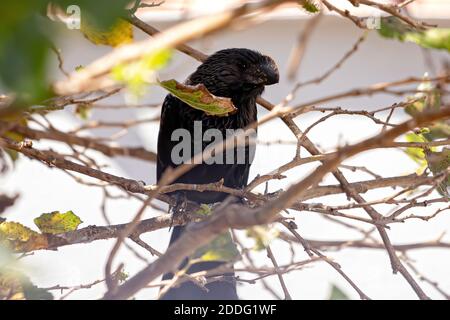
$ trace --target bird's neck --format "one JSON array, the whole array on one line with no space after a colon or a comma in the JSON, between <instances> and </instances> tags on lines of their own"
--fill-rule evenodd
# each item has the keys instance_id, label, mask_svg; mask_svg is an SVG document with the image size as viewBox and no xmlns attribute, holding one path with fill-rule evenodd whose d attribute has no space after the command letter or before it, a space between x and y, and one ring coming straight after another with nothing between
<instances>
[{"instance_id":1,"label":"bird's neck","mask_svg":"<svg viewBox=\"0 0 450 320\"><path fill-rule=\"evenodd\" d=\"M239 95L237 96L232 96L231 98L233 103L236 107L239 110L233 115L239 123L238 122L238 127L242 128L257 120L257 112L256 103L257 95Z\"/></svg>"}]
</instances>

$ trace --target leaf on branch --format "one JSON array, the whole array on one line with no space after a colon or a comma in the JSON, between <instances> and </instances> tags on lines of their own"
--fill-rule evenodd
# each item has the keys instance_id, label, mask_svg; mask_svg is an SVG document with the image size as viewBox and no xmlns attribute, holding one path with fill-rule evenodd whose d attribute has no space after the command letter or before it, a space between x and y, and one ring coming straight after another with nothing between
<instances>
[{"instance_id":1,"label":"leaf on branch","mask_svg":"<svg viewBox=\"0 0 450 320\"><path fill-rule=\"evenodd\" d=\"M413 102L409 104L405 107L405 111L410 115L414 117L416 115L426 110L434 109L435 110L440 108L441 104L441 95L440 91L436 87L428 78L428 74L425 74L423 82L418 85L417 89L419 92L413 96L408 98L408 100Z\"/></svg>"},{"instance_id":2,"label":"leaf on branch","mask_svg":"<svg viewBox=\"0 0 450 320\"><path fill-rule=\"evenodd\" d=\"M122 283L126 281L128 279L129 275L128 273L123 270L121 270L117 272L114 275L115 279L120 283Z\"/></svg>"},{"instance_id":3,"label":"leaf on branch","mask_svg":"<svg viewBox=\"0 0 450 320\"><path fill-rule=\"evenodd\" d=\"M90 117L91 111L92 109L91 104L87 104L85 103L83 104L78 104L76 107L75 112L82 120L86 120Z\"/></svg>"},{"instance_id":4,"label":"leaf on branch","mask_svg":"<svg viewBox=\"0 0 450 320\"><path fill-rule=\"evenodd\" d=\"M417 30L396 17L383 17L381 20L381 28L377 31L382 37L396 39L403 42L413 42L423 47L450 51L450 28L432 28L425 30Z\"/></svg>"},{"instance_id":5,"label":"leaf on branch","mask_svg":"<svg viewBox=\"0 0 450 320\"><path fill-rule=\"evenodd\" d=\"M237 109L232 102L230 98L218 97L210 93L204 85L200 84L193 86L180 83L173 79L159 82L160 85L172 94L187 104L196 109L203 111L208 115L217 116L227 116L237 111Z\"/></svg>"},{"instance_id":6,"label":"leaf on branch","mask_svg":"<svg viewBox=\"0 0 450 320\"><path fill-rule=\"evenodd\" d=\"M195 214L204 216L208 216L212 213L212 209L209 205L205 204L201 204L199 210L198 208L195 212Z\"/></svg>"},{"instance_id":7,"label":"leaf on branch","mask_svg":"<svg viewBox=\"0 0 450 320\"><path fill-rule=\"evenodd\" d=\"M425 147L423 148L406 148L405 152L415 161L421 166L418 173L421 173L428 167L434 175L444 171L450 166L450 149L444 148L440 151L435 147ZM405 111L413 117L420 113L430 110L439 110L441 107L441 93L437 86L430 81L425 74L425 80L420 83L417 89L419 92L413 97L408 98L412 103L405 107ZM420 132L405 134L407 142L418 142L425 143L444 138L445 139L450 137L450 123L447 121L442 121L432 124L426 128L420 128ZM448 196L447 188L450 184L450 177L438 186L437 191L444 196Z\"/></svg>"},{"instance_id":8,"label":"leaf on branch","mask_svg":"<svg viewBox=\"0 0 450 320\"><path fill-rule=\"evenodd\" d=\"M301 7L301 8L310 13L316 13L320 12L320 8L316 2L312 0L299 0L298 2Z\"/></svg>"},{"instance_id":9,"label":"leaf on branch","mask_svg":"<svg viewBox=\"0 0 450 320\"><path fill-rule=\"evenodd\" d=\"M11 140L16 142L20 142L24 140L25 138L23 135L13 131L7 131L2 135L5 137ZM4 117L0 120L4 121L9 122L7 121L16 122L23 126L27 126L28 123L26 119L22 117L18 117L14 115L15 116L8 117ZM4 150L5 152L9 157L13 163L13 165L18 158L19 158L19 154L17 151L5 148Z\"/></svg>"},{"instance_id":10,"label":"leaf on branch","mask_svg":"<svg viewBox=\"0 0 450 320\"><path fill-rule=\"evenodd\" d=\"M39 229L42 233L53 234L58 234L70 231L76 230L81 222L82 223L81 219L71 211L68 211L64 213L60 213L59 211L55 211L50 213L45 213L38 217L34 219L34 222Z\"/></svg>"},{"instance_id":11,"label":"leaf on branch","mask_svg":"<svg viewBox=\"0 0 450 320\"><path fill-rule=\"evenodd\" d=\"M428 164L428 166L434 175L436 175L446 170L450 167L450 148L443 148L442 152L427 152L425 153ZM448 196L447 187L450 186L450 175L438 186L437 190L440 194L444 196Z\"/></svg>"},{"instance_id":12,"label":"leaf on branch","mask_svg":"<svg viewBox=\"0 0 450 320\"><path fill-rule=\"evenodd\" d=\"M269 226L255 226L246 230L246 235L252 238L254 238L253 239L255 243L253 247L253 250L260 251L266 249L274 239L278 237L279 233L280 232L276 229Z\"/></svg>"},{"instance_id":13,"label":"leaf on branch","mask_svg":"<svg viewBox=\"0 0 450 320\"><path fill-rule=\"evenodd\" d=\"M413 117L420 113L431 110L436 111L440 109L442 105L441 96L441 89L429 80L427 75L425 73L424 80L417 86L418 93L411 97L408 97L409 104L405 108L406 113L407 113ZM428 141L434 141L438 139L445 139L450 137L450 122L448 121L441 121L433 123L426 128L422 128L421 132L424 138Z\"/></svg>"},{"instance_id":14,"label":"leaf on branch","mask_svg":"<svg viewBox=\"0 0 450 320\"><path fill-rule=\"evenodd\" d=\"M413 160L420 165L421 170L419 171L423 172L427 165L423 148L420 148L410 147L405 149L405 153ZM405 135L405 139L409 142L428 142L423 136L422 134L410 133L409 133Z\"/></svg>"},{"instance_id":15,"label":"leaf on branch","mask_svg":"<svg viewBox=\"0 0 450 320\"><path fill-rule=\"evenodd\" d=\"M328 300L348 300L350 299L347 294L343 292L340 288L333 284L331 288Z\"/></svg>"},{"instance_id":16,"label":"leaf on branch","mask_svg":"<svg viewBox=\"0 0 450 320\"><path fill-rule=\"evenodd\" d=\"M81 30L86 38L95 44L100 45L106 45L114 47L125 44L133 42L133 32L132 25L127 21L123 19L118 18L116 22L109 26L101 27L96 24L89 18L83 17L81 20Z\"/></svg>"},{"instance_id":17,"label":"leaf on branch","mask_svg":"<svg viewBox=\"0 0 450 320\"><path fill-rule=\"evenodd\" d=\"M232 239L229 230L220 235L215 238L212 242L198 249L197 250L194 255L194 258L199 259L203 261L222 261L229 262L234 260L241 255Z\"/></svg>"},{"instance_id":18,"label":"leaf on branch","mask_svg":"<svg viewBox=\"0 0 450 320\"><path fill-rule=\"evenodd\" d=\"M0 244L14 251L18 251L25 252L35 250L44 249L48 247L47 237L26 227L19 223L13 222L4 222L0 224Z\"/></svg>"}]
</instances>

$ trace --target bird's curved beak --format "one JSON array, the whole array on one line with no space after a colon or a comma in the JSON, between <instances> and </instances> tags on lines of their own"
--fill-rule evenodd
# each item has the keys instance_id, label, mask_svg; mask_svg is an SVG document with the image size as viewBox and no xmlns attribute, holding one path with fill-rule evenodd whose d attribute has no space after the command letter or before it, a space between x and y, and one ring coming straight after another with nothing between
<instances>
[{"instance_id":1,"label":"bird's curved beak","mask_svg":"<svg viewBox=\"0 0 450 320\"><path fill-rule=\"evenodd\" d=\"M267 63L262 66L262 71L264 75L264 84L267 85L271 85L275 84L279 82L279 72L277 66L272 58L271 58L267 56L266 55Z\"/></svg>"}]
</instances>

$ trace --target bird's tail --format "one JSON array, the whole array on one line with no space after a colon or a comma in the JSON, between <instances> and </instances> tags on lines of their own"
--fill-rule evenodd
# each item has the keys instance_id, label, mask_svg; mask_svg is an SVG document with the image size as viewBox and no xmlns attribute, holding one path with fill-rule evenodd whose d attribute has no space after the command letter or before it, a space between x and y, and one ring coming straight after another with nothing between
<instances>
[{"instance_id":1,"label":"bird's tail","mask_svg":"<svg viewBox=\"0 0 450 320\"><path fill-rule=\"evenodd\" d=\"M234 278L234 272L230 273L224 273L222 279L206 284L204 288L191 281L182 282L179 286L174 287L167 291L161 299L164 300L238 300L236 288L236 282ZM188 270L188 274L214 269L224 264L224 262L216 261L209 261L207 262L201 262L193 264ZM185 226L175 226L173 229L170 241L169 246L177 240L185 230ZM173 273L165 273L162 280L167 280L173 278ZM183 268L187 263L187 257L181 264L178 269Z\"/></svg>"}]
</instances>

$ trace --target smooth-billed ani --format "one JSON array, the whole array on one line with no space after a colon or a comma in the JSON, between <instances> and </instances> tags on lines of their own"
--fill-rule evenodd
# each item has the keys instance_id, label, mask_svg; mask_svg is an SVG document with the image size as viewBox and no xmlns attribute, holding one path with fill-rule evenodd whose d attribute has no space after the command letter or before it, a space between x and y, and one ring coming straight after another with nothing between
<instances>
[{"instance_id":1,"label":"smooth-billed ani","mask_svg":"<svg viewBox=\"0 0 450 320\"><path fill-rule=\"evenodd\" d=\"M203 84L213 95L231 98L238 112L225 117L209 116L204 112L191 107L172 95L167 95L162 106L160 128L158 137L157 158L157 176L158 182L166 168L178 166L172 158L172 149L180 142L172 140L172 133L178 129L185 129L194 136L194 121L201 121L203 133L208 129L219 129L222 133L225 141L227 129L241 129L257 120L256 98L264 92L264 86L278 83L279 79L278 69L273 59L252 50L240 48L220 50L212 55L189 76L185 83L190 85ZM244 163L217 163L207 164L202 162L174 182L193 184L205 184L224 180L224 185L233 188L244 188L247 183L251 161L250 157L246 157ZM169 290L162 299L238 299L236 292L236 284L231 281L220 281L212 282L207 285L208 292L189 281ZM177 193L190 200L199 203L213 203L223 201L227 194L216 192L183 191ZM204 262L195 264L189 269L190 273L211 269L219 266L222 262ZM185 227L175 226L169 243L175 242ZM211 142L201 141L202 151ZM170 279L173 274L165 274L163 279Z\"/></svg>"}]
</instances>

